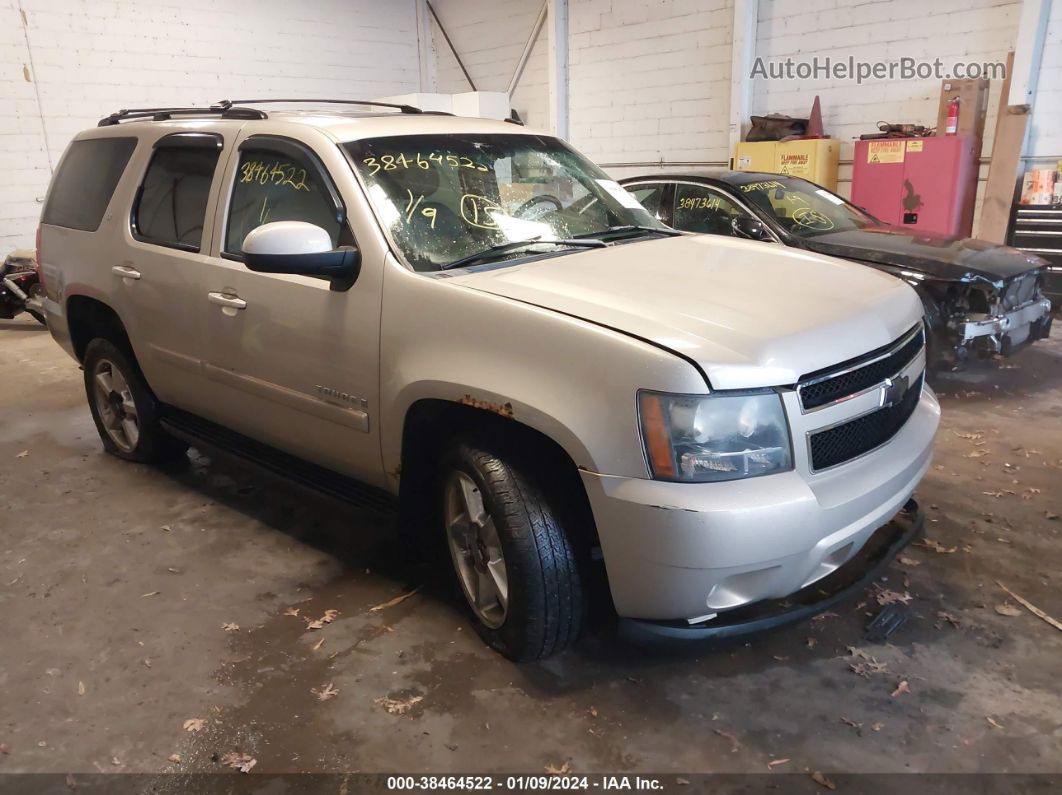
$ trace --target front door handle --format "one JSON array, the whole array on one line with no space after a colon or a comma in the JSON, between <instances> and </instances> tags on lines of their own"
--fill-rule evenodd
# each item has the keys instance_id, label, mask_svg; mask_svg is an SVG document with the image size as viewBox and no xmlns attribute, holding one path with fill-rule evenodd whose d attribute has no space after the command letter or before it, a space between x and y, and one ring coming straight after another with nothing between
<instances>
[{"instance_id":1,"label":"front door handle","mask_svg":"<svg viewBox=\"0 0 1062 795\"><path fill-rule=\"evenodd\" d=\"M141 278L141 273L133 267L123 265L112 266L112 272L117 275L127 279L138 280Z\"/></svg>"},{"instance_id":2,"label":"front door handle","mask_svg":"<svg viewBox=\"0 0 1062 795\"><path fill-rule=\"evenodd\" d=\"M247 304L243 299L225 293L217 292L209 292L208 297L210 302L227 308L241 310L246 308Z\"/></svg>"}]
</instances>

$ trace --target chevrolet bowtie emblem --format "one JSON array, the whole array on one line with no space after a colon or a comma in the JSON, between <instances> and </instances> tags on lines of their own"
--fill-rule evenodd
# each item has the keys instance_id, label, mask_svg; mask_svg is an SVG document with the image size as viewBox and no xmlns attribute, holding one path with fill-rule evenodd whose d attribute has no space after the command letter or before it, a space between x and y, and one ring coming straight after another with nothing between
<instances>
[{"instance_id":1,"label":"chevrolet bowtie emblem","mask_svg":"<svg viewBox=\"0 0 1062 795\"><path fill-rule=\"evenodd\" d=\"M905 376L894 378L886 378L882 384L880 403L880 407L889 407L899 404L903 399L909 388L909 378Z\"/></svg>"}]
</instances>

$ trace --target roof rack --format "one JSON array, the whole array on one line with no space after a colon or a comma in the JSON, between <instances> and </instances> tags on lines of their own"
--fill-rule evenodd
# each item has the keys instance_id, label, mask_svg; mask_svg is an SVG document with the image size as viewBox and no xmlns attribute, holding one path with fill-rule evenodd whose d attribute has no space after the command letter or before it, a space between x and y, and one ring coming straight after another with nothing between
<instances>
[{"instance_id":1,"label":"roof rack","mask_svg":"<svg viewBox=\"0 0 1062 795\"><path fill-rule=\"evenodd\" d=\"M425 111L412 105L360 100L326 99L272 99L230 100L224 99L206 108L188 107L141 108L120 110L105 117L98 122L98 126L111 126L127 120L148 119L155 121L169 120L176 116L216 115L227 119L259 120L269 118L263 110L242 106L280 103L335 104L358 105L396 109L404 114L415 114L430 113L434 115L454 115L448 113Z\"/></svg>"},{"instance_id":2,"label":"roof rack","mask_svg":"<svg viewBox=\"0 0 1062 795\"><path fill-rule=\"evenodd\" d=\"M283 103L334 104L361 105L396 109L405 114L419 114L425 111L413 105L373 101L337 99L298 99L267 99L245 100L223 100L211 107L228 109L234 106Z\"/></svg>"},{"instance_id":3,"label":"roof rack","mask_svg":"<svg viewBox=\"0 0 1062 795\"><path fill-rule=\"evenodd\" d=\"M150 119L154 121L163 121L170 120L176 116L193 116L214 115L229 119L258 120L267 118L267 113L256 109L213 106L207 108L188 107L184 108L175 107L153 108L122 109L105 117L98 122L99 127L116 125L123 121L141 119Z\"/></svg>"}]
</instances>

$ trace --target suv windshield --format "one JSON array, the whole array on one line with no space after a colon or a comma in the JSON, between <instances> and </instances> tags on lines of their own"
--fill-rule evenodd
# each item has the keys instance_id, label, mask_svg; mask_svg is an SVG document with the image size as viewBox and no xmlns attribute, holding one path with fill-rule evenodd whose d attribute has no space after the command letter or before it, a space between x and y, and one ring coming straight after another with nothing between
<instances>
[{"instance_id":1,"label":"suv windshield","mask_svg":"<svg viewBox=\"0 0 1062 795\"><path fill-rule=\"evenodd\" d=\"M543 242L606 235L613 227L645 227L670 232L630 194L589 161L555 138L523 134L447 134L384 137L359 140L344 145L367 189L375 211L410 265L420 271L434 271L460 259L509 243L534 239L540 242L523 248L500 249L480 261L497 260L547 251L582 251L553 244L548 250L537 247Z\"/></svg>"},{"instance_id":2,"label":"suv windshield","mask_svg":"<svg viewBox=\"0 0 1062 795\"><path fill-rule=\"evenodd\" d=\"M779 176L768 180L736 185L743 197L772 216L784 230L799 237L809 237L837 231L849 231L880 226L874 218L827 190L802 179Z\"/></svg>"}]
</instances>

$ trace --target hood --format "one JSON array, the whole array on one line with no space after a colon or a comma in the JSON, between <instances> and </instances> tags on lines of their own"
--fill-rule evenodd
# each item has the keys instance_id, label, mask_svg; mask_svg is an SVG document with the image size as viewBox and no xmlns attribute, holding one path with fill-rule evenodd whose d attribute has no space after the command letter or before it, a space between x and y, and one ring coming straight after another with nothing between
<instances>
[{"instance_id":1,"label":"hood","mask_svg":"<svg viewBox=\"0 0 1062 795\"><path fill-rule=\"evenodd\" d=\"M1002 280L1043 266L1042 261L1017 249L976 239L925 234L895 226L883 226L869 229L831 233L803 239L802 244L805 248L821 253L917 271L929 277L962 282L987 281L996 284Z\"/></svg>"},{"instance_id":2,"label":"hood","mask_svg":"<svg viewBox=\"0 0 1062 795\"><path fill-rule=\"evenodd\" d=\"M901 280L860 265L765 243L705 235L693 235L610 246L457 277L453 280L468 287L551 309L643 338L696 362L705 372L713 389L732 389L793 384L804 374L842 362L894 341L922 317L922 307L914 291Z\"/></svg>"}]
</instances>

